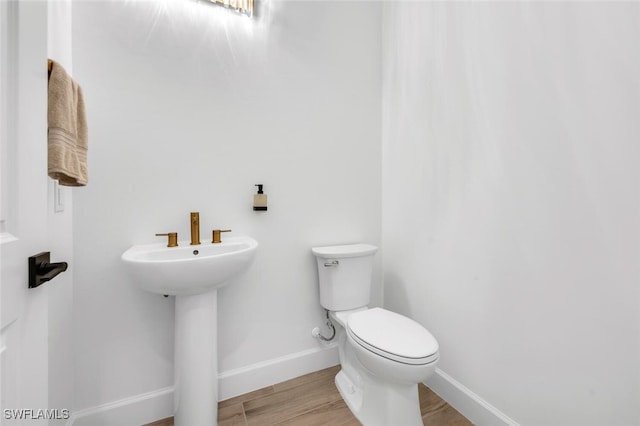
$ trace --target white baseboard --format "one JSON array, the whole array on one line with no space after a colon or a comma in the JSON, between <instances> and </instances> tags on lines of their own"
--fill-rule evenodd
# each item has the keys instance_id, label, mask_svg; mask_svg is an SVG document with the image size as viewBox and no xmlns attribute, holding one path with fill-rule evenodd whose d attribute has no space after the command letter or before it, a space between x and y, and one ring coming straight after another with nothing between
<instances>
[{"instance_id":1,"label":"white baseboard","mask_svg":"<svg viewBox=\"0 0 640 426\"><path fill-rule=\"evenodd\" d=\"M425 384L432 390L473 423L478 426L520 426L517 422L513 420L466 387L438 368L436 368L436 372Z\"/></svg>"},{"instance_id":2,"label":"white baseboard","mask_svg":"<svg viewBox=\"0 0 640 426\"><path fill-rule=\"evenodd\" d=\"M219 374L219 400L223 400L303 375L339 364L337 344L333 344L311 349L250 365L242 368L226 371ZM173 387L168 387L75 412L67 422L67 426L137 426L165 418L173 415Z\"/></svg>"},{"instance_id":3,"label":"white baseboard","mask_svg":"<svg viewBox=\"0 0 640 426\"><path fill-rule=\"evenodd\" d=\"M219 375L219 400L223 400L306 374L339 364L337 342L328 345L299 352L232 370L224 372Z\"/></svg>"},{"instance_id":4,"label":"white baseboard","mask_svg":"<svg viewBox=\"0 0 640 426\"><path fill-rule=\"evenodd\" d=\"M171 416L173 415L173 387L168 387L157 390L82 410L77 412L74 412L67 423L67 426L126 426L124 425L138 426Z\"/></svg>"}]
</instances>

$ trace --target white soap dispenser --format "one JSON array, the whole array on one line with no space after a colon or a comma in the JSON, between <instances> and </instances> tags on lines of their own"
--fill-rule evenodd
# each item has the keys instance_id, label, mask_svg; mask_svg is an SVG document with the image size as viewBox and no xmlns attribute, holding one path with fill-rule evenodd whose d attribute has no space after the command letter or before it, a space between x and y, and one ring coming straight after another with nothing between
<instances>
[{"instance_id":1,"label":"white soap dispenser","mask_svg":"<svg viewBox=\"0 0 640 426\"><path fill-rule=\"evenodd\" d=\"M263 193L263 184L255 184L258 188L258 192L254 195L253 206L253 211L267 211L267 195Z\"/></svg>"}]
</instances>

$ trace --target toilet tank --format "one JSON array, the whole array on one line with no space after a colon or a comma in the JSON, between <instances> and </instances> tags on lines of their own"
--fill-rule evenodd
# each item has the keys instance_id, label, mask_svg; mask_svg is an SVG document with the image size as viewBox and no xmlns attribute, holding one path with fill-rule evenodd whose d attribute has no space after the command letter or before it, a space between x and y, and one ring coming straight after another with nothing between
<instances>
[{"instance_id":1,"label":"toilet tank","mask_svg":"<svg viewBox=\"0 0 640 426\"><path fill-rule=\"evenodd\" d=\"M319 281L320 303L325 309L332 311L338 311L354 309L368 305L370 298L374 254L379 250L376 246L365 244L352 244L350 245L342 245L311 248L316 257Z\"/></svg>"}]
</instances>

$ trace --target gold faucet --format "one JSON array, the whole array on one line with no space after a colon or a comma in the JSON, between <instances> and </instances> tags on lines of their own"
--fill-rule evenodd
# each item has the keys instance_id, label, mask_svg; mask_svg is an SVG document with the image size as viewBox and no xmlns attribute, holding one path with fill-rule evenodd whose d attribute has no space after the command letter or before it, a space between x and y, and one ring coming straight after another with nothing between
<instances>
[{"instance_id":1,"label":"gold faucet","mask_svg":"<svg viewBox=\"0 0 640 426\"><path fill-rule=\"evenodd\" d=\"M168 242L167 247L177 247L178 245L178 234L175 232L171 232L167 233L157 233L154 235L159 236L167 236L168 238Z\"/></svg>"},{"instance_id":2,"label":"gold faucet","mask_svg":"<svg viewBox=\"0 0 640 426\"><path fill-rule=\"evenodd\" d=\"M200 236L199 217L199 213L197 212L191 212L190 220L191 224L191 245L200 245Z\"/></svg>"},{"instance_id":3,"label":"gold faucet","mask_svg":"<svg viewBox=\"0 0 640 426\"><path fill-rule=\"evenodd\" d=\"M212 243L217 244L217 243L221 243L221 233L224 232L231 232L231 230L219 230L217 229L212 231Z\"/></svg>"}]
</instances>

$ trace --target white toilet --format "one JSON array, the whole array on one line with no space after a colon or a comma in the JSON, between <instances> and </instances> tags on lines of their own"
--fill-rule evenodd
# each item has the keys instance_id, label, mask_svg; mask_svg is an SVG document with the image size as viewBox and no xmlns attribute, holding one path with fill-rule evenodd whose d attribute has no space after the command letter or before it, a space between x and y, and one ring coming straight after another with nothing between
<instances>
[{"instance_id":1,"label":"white toilet","mask_svg":"<svg viewBox=\"0 0 640 426\"><path fill-rule=\"evenodd\" d=\"M317 259L321 305L330 312L330 316L337 325L337 333L341 370L334 381L343 399L356 418L365 426L423 425L420 411L417 384L424 381L433 374L439 357L437 341L423 326L405 316L380 308L369 308L373 258L378 248L368 243L311 248Z\"/></svg>"}]
</instances>

